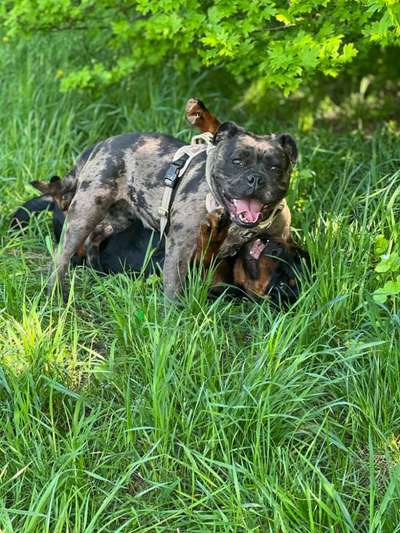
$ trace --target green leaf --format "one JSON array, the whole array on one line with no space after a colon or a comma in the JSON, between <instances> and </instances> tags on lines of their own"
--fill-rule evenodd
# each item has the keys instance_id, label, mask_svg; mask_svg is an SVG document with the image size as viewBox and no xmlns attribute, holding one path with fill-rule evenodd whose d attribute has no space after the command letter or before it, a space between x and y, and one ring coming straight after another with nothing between
<instances>
[{"instance_id":1,"label":"green leaf","mask_svg":"<svg viewBox=\"0 0 400 533\"><path fill-rule=\"evenodd\" d=\"M379 273L395 272L400 270L400 258L398 254L394 252L390 254L385 254L381 256L380 261L376 267L375 266L375 271Z\"/></svg>"},{"instance_id":2,"label":"green leaf","mask_svg":"<svg viewBox=\"0 0 400 533\"><path fill-rule=\"evenodd\" d=\"M383 287L383 291L387 294L392 296L400 293L400 277L399 275L395 281L389 281L385 283Z\"/></svg>"},{"instance_id":3,"label":"green leaf","mask_svg":"<svg viewBox=\"0 0 400 533\"><path fill-rule=\"evenodd\" d=\"M375 302L381 304L385 303L387 299L387 295L380 292L380 290L374 292L372 297Z\"/></svg>"},{"instance_id":4,"label":"green leaf","mask_svg":"<svg viewBox=\"0 0 400 533\"><path fill-rule=\"evenodd\" d=\"M384 303L388 297L394 296L400 294L400 276L399 274L395 280L391 280L385 283L384 286L376 290L373 294L373 298L376 302L380 303Z\"/></svg>"},{"instance_id":5,"label":"green leaf","mask_svg":"<svg viewBox=\"0 0 400 533\"><path fill-rule=\"evenodd\" d=\"M321 74L332 77L338 77L345 66L357 62L359 48L363 52L358 71L368 66L371 74L375 74L375 49L389 45L400 47L400 6L397 0L365 0L357 2L333 2L329 0L295 0L284 4L271 0L250 3L243 0L210 0L204 3L197 0L137 0L133 2L112 0L85 0L78 2L71 0L9 0L0 4L1 39L4 43L37 33L48 33L68 30L81 35L90 52L77 57L73 73L67 71L60 83L62 90L85 89L92 91L134 77L141 67L163 65L167 62L191 67L195 72L210 67L219 67L230 73L240 83L263 79L268 87L276 87L288 96L306 83L311 83Z\"/></svg>"},{"instance_id":6,"label":"green leaf","mask_svg":"<svg viewBox=\"0 0 400 533\"><path fill-rule=\"evenodd\" d=\"M385 236L381 234L376 237L374 245L374 252L375 256L379 256L385 254L385 253L388 249L389 244L388 240L384 237Z\"/></svg>"}]
</instances>

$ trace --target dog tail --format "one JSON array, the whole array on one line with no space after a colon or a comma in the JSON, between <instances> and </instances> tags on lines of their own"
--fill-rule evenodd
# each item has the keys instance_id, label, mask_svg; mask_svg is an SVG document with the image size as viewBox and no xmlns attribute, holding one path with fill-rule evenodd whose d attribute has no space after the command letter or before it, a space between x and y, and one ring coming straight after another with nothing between
<instances>
[{"instance_id":1,"label":"dog tail","mask_svg":"<svg viewBox=\"0 0 400 533\"><path fill-rule=\"evenodd\" d=\"M60 241L65 219L65 213L60 208L54 198L49 194L44 194L44 195L32 198L26 202L15 211L11 218L10 225L9 224L10 230L18 230L25 229L29 224L33 216L34 216L43 211L48 211L53 213L52 221L54 237L57 243Z\"/></svg>"}]
</instances>

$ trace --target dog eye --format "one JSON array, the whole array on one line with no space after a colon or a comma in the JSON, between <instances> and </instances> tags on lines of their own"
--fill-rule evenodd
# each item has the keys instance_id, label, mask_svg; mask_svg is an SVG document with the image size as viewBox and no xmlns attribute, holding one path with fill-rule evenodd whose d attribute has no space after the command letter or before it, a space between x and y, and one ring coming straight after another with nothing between
<instances>
[{"instance_id":1,"label":"dog eye","mask_svg":"<svg viewBox=\"0 0 400 533\"><path fill-rule=\"evenodd\" d=\"M233 159L232 162L234 165L241 166L241 167L245 166L245 161L244 161L240 159Z\"/></svg>"}]
</instances>

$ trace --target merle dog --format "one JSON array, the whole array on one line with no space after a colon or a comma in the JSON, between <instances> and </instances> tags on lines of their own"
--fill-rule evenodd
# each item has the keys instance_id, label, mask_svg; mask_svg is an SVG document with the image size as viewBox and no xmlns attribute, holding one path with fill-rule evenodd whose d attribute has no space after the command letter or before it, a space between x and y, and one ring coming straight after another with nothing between
<instances>
[{"instance_id":1,"label":"merle dog","mask_svg":"<svg viewBox=\"0 0 400 533\"><path fill-rule=\"evenodd\" d=\"M63 286L67 268L71 258L100 223L109 215L110 210L125 211L134 219L138 219L147 227L158 231L160 227L159 209L164 189L163 177L176 151L184 144L180 141L167 135L134 133L113 137L99 143L80 158L74 168L64 179L62 185L62 196L72 198L66 217L67 228L62 249L57 259L51 283L59 280ZM297 157L297 148L294 139L289 134L271 135L258 135L248 132L231 122L226 122L219 127L213 139L215 149L210 174L211 187L216 203L224 207L234 225L247 229L256 227L287 194L291 168ZM206 152L195 158L176 189L170 213L170 221L163 268L165 294L170 298L176 297L179 293L196 246L196 237L199 226L206 218L206 198L210 190L205 178ZM278 214L269 231L271 238L277 237L285 241L290 238L290 214L287 208ZM237 249L250 238L244 230L242 242L236 243Z\"/></svg>"}]
</instances>

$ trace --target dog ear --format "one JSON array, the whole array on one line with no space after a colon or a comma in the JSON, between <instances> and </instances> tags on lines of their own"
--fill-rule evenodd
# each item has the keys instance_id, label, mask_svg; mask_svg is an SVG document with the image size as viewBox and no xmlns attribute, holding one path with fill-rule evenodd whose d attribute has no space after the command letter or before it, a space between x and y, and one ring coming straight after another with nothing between
<instances>
[{"instance_id":1,"label":"dog ear","mask_svg":"<svg viewBox=\"0 0 400 533\"><path fill-rule=\"evenodd\" d=\"M61 195L61 184L62 186L61 178L57 176L52 176L49 182L39 181L34 181L30 183L33 187L37 189L44 194L49 194L55 197Z\"/></svg>"},{"instance_id":2,"label":"dog ear","mask_svg":"<svg viewBox=\"0 0 400 533\"><path fill-rule=\"evenodd\" d=\"M277 135L277 140L280 144L289 158L289 159L293 164L297 162L298 156L298 152L297 143L291 135L287 133Z\"/></svg>"},{"instance_id":3,"label":"dog ear","mask_svg":"<svg viewBox=\"0 0 400 533\"><path fill-rule=\"evenodd\" d=\"M220 125L220 123L216 117L209 112L204 103L200 100L196 98L192 98L187 101L185 108L186 117L190 124L198 129L202 132L208 132L214 134L217 130Z\"/></svg>"},{"instance_id":4,"label":"dog ear","mask_svg":"<svg viewBox=\"0 0 400 533\"><path fill-rule=\"evenodd\" d=\"M217 144L222 141L232 137L238 133L244 131L243 129L233 122L226 122L221 124L215 134L213 140L213 144Z\"/></svg>"},{"instance_id":5,"label":"dog ear","mask_svg":"<svg viewBox=\"0 0 400 533\"><path fill-rule=\"evenodd\" d=\"M38 181L33 181L29 184L33 187L37 189L44 194L49 194L50 192L50 186L48 182Z\"/></svg>"}]
</instances>

